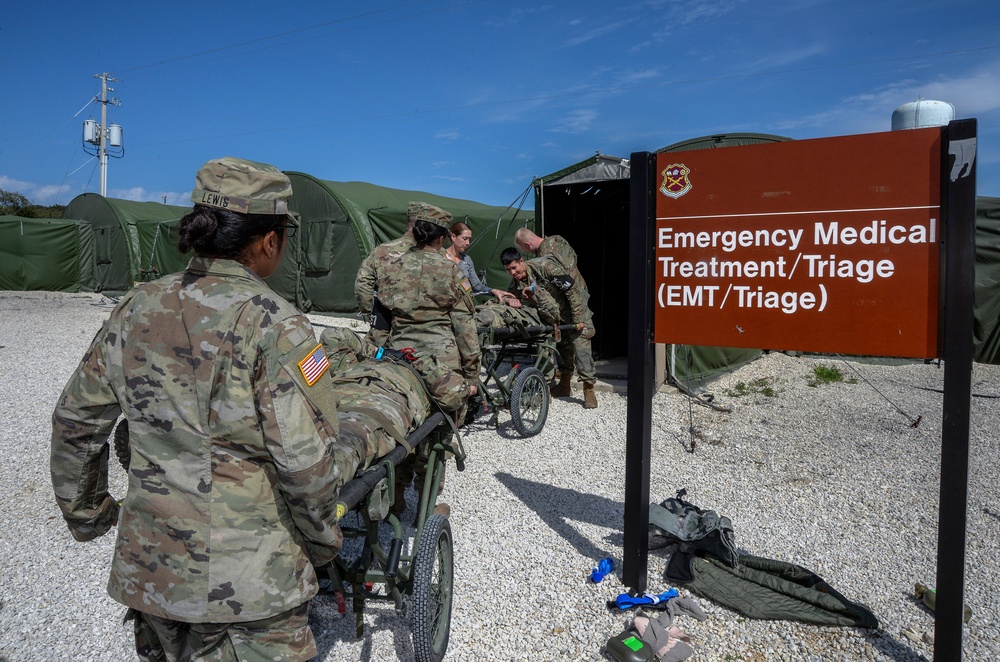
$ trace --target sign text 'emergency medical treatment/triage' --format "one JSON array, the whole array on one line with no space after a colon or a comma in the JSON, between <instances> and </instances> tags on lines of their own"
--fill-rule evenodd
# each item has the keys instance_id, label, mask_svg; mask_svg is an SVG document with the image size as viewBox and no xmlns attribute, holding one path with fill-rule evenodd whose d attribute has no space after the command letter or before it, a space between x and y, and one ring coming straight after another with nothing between
<instances>
[{"instance_id":1,"label":"sign text 'emergency medical treatment/triage'","mask_svg":"<svg viewBox=\"0 0 1000 662\"><path fill-rule=\"evenodd\" d=\"M655 342L925 358L937 356L940 219L941 128L658 154L657 159L655 298Z\"/></svg>"}]
</instances>

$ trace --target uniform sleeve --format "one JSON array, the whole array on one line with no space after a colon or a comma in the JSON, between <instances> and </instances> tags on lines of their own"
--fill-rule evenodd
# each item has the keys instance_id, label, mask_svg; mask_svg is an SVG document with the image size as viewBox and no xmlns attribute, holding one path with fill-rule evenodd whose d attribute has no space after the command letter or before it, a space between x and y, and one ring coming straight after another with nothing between
<instances>
[{"instance_id":1,"label":"uniform sleeve","mask_svg":"<svg viewBox=\"0 0 1000 662\"><path fill-rule=\"evenodd\" d=\"M558 303L552 295L543 287L537 287L530 300L538 312L540 320L549 324L560 324L560 308Z\"/></svg>"},{"instance_id":2,"label":"uniform sleeve","mask_svg":"<svg viewBox=\"0 0 1000 662\"><path fill-rule=\"evenodd\" d=\"M453 332L461 358L461 372L468 384L477 384L480 367L480 356L481 352L478 340L475 321L475 305L472 298L471 285L460 270L456 269L456 281L455 288L457 301L449 312Z\"/></svg>"},{"instance_id":3,"label":"uniform sleeve","mask_svg":"<svg viewBox=\"0 0 1000 662\"><path fill-rule=\"evenodd\" d=\"M583 297L581 288L575 283L568 289L560 294L566 298L570 312L570 319L562 322L573 324L586 323L590 317L586 301ZM536 260L542 272L542 276L548 280L556 276L567 275L566 270L557 260L545 258Z\"/></svg>"},{"instance_id":4,"label":"uniform sleeve","mask_svg":"<svg viewBox=\"0 0 1000 662\"><path fill-rule=\"evenodd\" d=\"M337 525L336 500L342 485L353 477L365 451L339 444L336 402L326 354L305 317L298 315L285 320L269 330L261 340L256 375L255 391L265 444L274 461L279 487L296 527L304 539L314 566L333 561L342 542L342 535Z\"/></svg>"},{"instance_id":5,"label":"uniform sleeve","mask_svg":"<svg viewBox=\"0 0 1000 662\"><path fill-rule=\"evenodd\" d=\"M471 285L473 294L492 294L492 290L481 281L476 273L474 264L470 256L466 255L462 260L462 270L468 278Z\"/></svg>"},{"instance_id":6,"label":"uniform sleeve","mask_svg":"<svg viewBox=\"0 0 1000 662\"><path fill-rule=\"evenodd\" d=\"M55 497L73 537L79 541L89 541L106 533L117 522L119 506L109 494L107 485L109 448L108 438L121 410L107 377L106 344L109 335L107 323L98 334L60 396L52 417L53 428L51 441L50 470Z\"/></svg>"},{"instance_id":7,"label":"uniform sleeve","mask_svg":"<svg viewBox=\"0 0 1000 662\"><path fill-rule=\"evenodd\" d=\"M355 280L354 290L360 313L366 313L371 310L372 302L375 292L377 278L376 261L373 250L362 262Z\"/></svg>"}]
</instances>

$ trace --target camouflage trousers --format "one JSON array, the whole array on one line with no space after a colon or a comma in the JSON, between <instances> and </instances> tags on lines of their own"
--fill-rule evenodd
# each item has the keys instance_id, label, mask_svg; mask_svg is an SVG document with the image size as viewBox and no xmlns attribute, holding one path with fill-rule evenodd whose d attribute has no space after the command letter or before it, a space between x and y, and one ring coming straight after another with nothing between
<instances>
[{"instance_id":1,"label":"camouflage trousers","mask_svg":"<svg viewBox=\"0 0 1000 662\"><path fill-rule=\"evenodd\" d=\"M158 617L129 608L124 620L133 620L136 652L143 662L186 662L190 660L218 662L237 662L268 660L306 661L317 655L317 648L308 621L309 601L280 615L257 621L234 623L186 623Z\"/></svg>"},{"instance_id":2,"label":"camouflage trousers","mask_svg":"<svg viewBox=\"0 0 1000 662\"><path fill-rule=\"evenodd\" d=\"M591 340L595 334L595 330L592 321L588 320L585 328L581 331L562 332L560 340L557 344L557 352L560 358L560 372L572 374L575 367L581 381L588 383L596 381L596 368L591 349Z\"/></svg>"}]
</instances>

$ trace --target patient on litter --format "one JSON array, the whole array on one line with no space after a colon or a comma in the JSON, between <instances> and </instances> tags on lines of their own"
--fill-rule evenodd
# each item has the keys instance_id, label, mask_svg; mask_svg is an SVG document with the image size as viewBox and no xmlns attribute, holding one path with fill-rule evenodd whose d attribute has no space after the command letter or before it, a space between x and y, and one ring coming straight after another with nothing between
<instances>
[{"instance_id":1,"label":"patient on litter","mask_svg":"<svg viewBox=\"0 0 1000 662\"><path fill-rule=\"evenodd\" d=\"M434 358L419 354L404 354L383 350L381 359L375 360L380 350L346 327L333 327L323 331L321 338L330 363L330 373L334 386L341 439L360 454L356 459L360 470L366 469L376 460L386 455L398 444L413 450L406 441L407 436L429 417L435 404L446 411L456 411L465 404L466 391L464 378L458 373L437 362Z\"/></svg>"}]
</instances>

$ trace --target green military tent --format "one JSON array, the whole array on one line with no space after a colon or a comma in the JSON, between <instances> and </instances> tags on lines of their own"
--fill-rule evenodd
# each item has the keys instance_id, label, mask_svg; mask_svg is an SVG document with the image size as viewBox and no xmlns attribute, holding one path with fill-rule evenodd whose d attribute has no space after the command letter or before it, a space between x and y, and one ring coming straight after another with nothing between
<instances>
[{"instance_id":1,"label":"green military tent","mask_svg":"<svg viewBox=\"0 0 1000 662\"><path fill-rule=\"evenodd\" d=\"M628 278L626 262L629 242L630 164L628 159L599 154L535 180L535 207L539 215L539 225L545 234L557 234L566 238L576 251L591 294L590 305L595 317L596 336L593 341L594 355L600 359L611 359L627 355ZM683 381L698 380L744 364L759 356L761 350L672 345L665 348L665 373ZM691 139L661 148L658 152L670 152L782 141L789 139L767 134L734 133Z\"/></svg>"},{"instance_id":2,"label":"green military tent","mask_svg":"<svg viewBox=\"0 0 1000 662\"><path fill-rule=\"evenodd\" d=\"M513 233L519 227L533 223L533 212L515 207L499 207L417 191L391 189L367 183L323 181L304 173L289 172L294 194L289 206L300 214L302 229L290 238L280 269L266 281L276 292L307 312L353 315L358 312L352 289L361 260L378 244L399 236L404 231L407 203L413 200L429 202L450 211L456 220L464 221L474 232L474 244L469 253L491 286L505 288L510 281L499 262L499 250L513 243ZM184 269L190 256L176 250L178 221L191 209L150 202L136 202L106 198L90 193L76 197L63 214L84 219L93 226L95 290L121 293L138 281Z\"/></svg>"},{"instance_id":3,"label":"green military tent","mask_svg":"<svg viewBox=\"0 0 1000 662\"><path fill-rule=\"evenodd\" d=\"M90 222L72 219L38 219L15 216L0 216L0 290L40 290L74 292L95 290L94 269L94 236Z\"/></svg>"},{"instance_id":4,"label":"green military tent","mask_svg":"<svg viewBox=\"0 0 1000 662\"><path fill-rule=\"evenodd\" d=\"M535 205L543 233L563 235L576 249L591 292L591 307L594 312L597 335L594 340L595 354L600 358L623 356L627 353L626 332L628 282L624 259L628 252L630 165L628 159L599 154L535 180ZM977 197L975 324L975 361L985 363L1000 363L1000 198ZM738 367L758 357L761 350L751 349L671 345L665 348L665 372L681 382L699 381ZM694 138L661 148L658 153L786 141L786 137L754 133L734 133Z\"/></svg>"},{"instance_id":5,"label":"green military tent","mask_svg":"<svg viewBox=\"0 0 1000 662\"><path fill-rule=\"evenodd\" d=\"M143 269L147 267L149 255L143 254L139 239L138 225L178 219L190 210L186 207L173 206L152 202L140 202L110 198L92 193L84 193L74 198L63 212L63 219L80 219L90 222L94 236L94 291L116 294L124 293L144 277Z\"/></svg>"},{"instance_id":6,"label":"green military tent","mask_svg":"<svg viewBox=\"0 0 1000 662\"><path fill-rule=\"evenodd\" d=\"M451 213L456 221L464 221L473 231L473 246L469 252L479 271L486 269L486 282L493 287L505 288L510 281L499 262L499 254L503 247L513 245L513 234L517 228L533 222L533 212L511 207L491 206L472 201L445 197L425 192L393 189L362 182L343 182L325 181L301 172L286 172L292 181L293 195L289 206L301 216L302 229L291 238L279 271L268 280L271 287L305 311L350 315L358 312L353 290L354 281L362 259L378 244L400 236L404 231L408 201L424 201L441 207Z\"/></svg>"}]
</instances>

